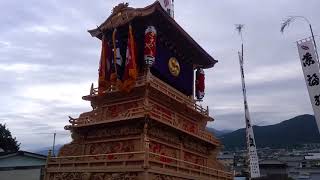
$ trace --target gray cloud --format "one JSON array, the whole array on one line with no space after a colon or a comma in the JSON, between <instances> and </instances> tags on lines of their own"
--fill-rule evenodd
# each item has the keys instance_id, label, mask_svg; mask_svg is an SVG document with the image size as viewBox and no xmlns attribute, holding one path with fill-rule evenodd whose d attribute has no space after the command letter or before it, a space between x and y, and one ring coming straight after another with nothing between
<instances>
[{"instance_id":1,"label":"gray cloud","mask_svg":"<svg viewBox=\"0 0 320 180\"><path fill-rule=\"evenodd\" d=\"M100 49L100 44L98 40L91 37L86 31L97 26L108 17L113 7L123 1L113 0L108 2L101 0L93 2L84 0L76 1L51 0L43 1L38 0L22 1L0 1L0 92L1 96L0 109L0 123L6 123L13 133L22 144L22 148L29 149L51 145L52 135L47 133L57 132L61 134L58 138L58 143L64 143L71 140L62 127L68 123L67 115L71 115L75 117L81 113L90 109L89 103L81 100L81 96L88 94L91 82L96 83ZM233 24L241 23L245 24L244 34L245 50L245 66L249 106L253 123L260 125L272 124L298 115L312 112L299 61L296 47L294 42L309 35L308 28L304 22L298 21L291 25L283 36L279 31L282 18L292 15L304 15L312 22L316 33L320 31L320 25L317 20L320 14L317 8L320 4L319 0L311 0L307 2L297 0L267 1L239 0L220 1L212 0L196 1L187 0L181 1L175 0L175 14L176 20L193 38L219 62L214 68L206 71L206 97L203 105L210 105L210 113L216 119L208 125L220 129L235 129L244 127L243 107L238 58L237 54L240 44L240 40ZM130 1L128 2L134 7L142 7L154 2L150 0Z\"/></svg>"}]
</instances>

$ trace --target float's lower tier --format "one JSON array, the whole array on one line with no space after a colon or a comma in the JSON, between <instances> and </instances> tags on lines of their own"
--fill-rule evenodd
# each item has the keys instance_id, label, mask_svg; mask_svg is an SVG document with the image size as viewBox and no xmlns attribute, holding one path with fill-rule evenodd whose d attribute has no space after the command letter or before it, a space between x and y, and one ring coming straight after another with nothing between
<instances>
[{"instance_id":1,"label":"float's lower tier","mask_svg":"<svg viewBox=\"0 0 320 180\"><path fill-rule=\"evenodd\" d=\"M79 180L85 180L130 179L134 180L173 179L223 179L228 180L233 178L230 173L224 172L221 164L217 162L216 157L219 148L214 144L204 141L167 125L148 118L141 118L134 121L126 121L110 123L102 125L78 128L72 129L72 143L64 145L60 150L58 157L49 157L46 172L46 180L58 180L62 179Z\"/></svg>"}]
</instances>

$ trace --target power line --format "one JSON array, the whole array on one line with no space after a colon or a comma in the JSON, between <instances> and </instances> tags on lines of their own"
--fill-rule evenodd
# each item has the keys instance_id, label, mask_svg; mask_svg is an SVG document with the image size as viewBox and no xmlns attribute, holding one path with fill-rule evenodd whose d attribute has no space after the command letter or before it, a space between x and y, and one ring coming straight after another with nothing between
<instances>
[{"instance_id":1,"label":"power line","mask_svg":"<svg viewBox=\"0 0 320 180\"><path fill-rule=\"evenodd\" d=\"M31 133L12 133L12 135L32 135L43 134L46 135L44 134L50 135L54 134L56 132L48 133L33 133L29 132ZM69 135L72 133L56 133L58 135Z\"/></svg>"}]
</instances>

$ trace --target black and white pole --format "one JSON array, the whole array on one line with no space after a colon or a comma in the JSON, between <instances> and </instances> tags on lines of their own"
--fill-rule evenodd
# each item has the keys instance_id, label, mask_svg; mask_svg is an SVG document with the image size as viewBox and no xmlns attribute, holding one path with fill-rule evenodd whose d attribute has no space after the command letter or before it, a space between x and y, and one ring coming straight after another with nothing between
<instances>
[{"instance_id":1,"label":"black and white pole","mask_svg":"<svg viewBox=\"0 0 320 180\"><path fill-rule=\"evenodd\" d=\"M242 89L244 101L245 118L246 128L246 139L248 158L248 163L250 172L250 178L255 178L260 177L260 173L258 157L257 153L256 146L253 129L251 122L248 104L247 101L246 89L244 71L243 62L244 52L243 39L242 34L242 30L244 26L243 24L238 24L237 23L236 28L239 33L241 37L241 52L238 52L239 57L240 69L242 85Z\"/></svg>"},{"instance_id":2,"label":"black and white pole","mask_svg":"<svg viewBox=\"0 0 320 180\"><path fill-rule=\"evenodd\" d=\"M174 18L174 0L158 0L158 1L164 10L173 18Z\"/></svg>"},{"instance_id":3,"label":"black and white pole","mask_svg":"<svg viewBox=\"0 0 320 180\"><path fill-rule=\"evenodd\" d=\"M171 15L173 19L174 17L174 0L172 0L172 10L171 8L172 15Z\"/></svg>"}]
</instances>

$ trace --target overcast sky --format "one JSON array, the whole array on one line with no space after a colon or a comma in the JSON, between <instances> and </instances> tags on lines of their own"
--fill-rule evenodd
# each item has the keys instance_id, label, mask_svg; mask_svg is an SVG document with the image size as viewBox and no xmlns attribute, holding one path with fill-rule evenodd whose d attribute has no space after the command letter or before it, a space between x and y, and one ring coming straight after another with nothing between
<instances>
[{"instance_id":1,"label":"overcast sky","mask_svg":"<svg viewBox=\"0 0 320 180\"><path fill-rule=\"evenodd\" d=\"M63 128L68 122L68 115L76 117L82 112L90 110L90 103L80 100L82 96L88 94L91 82L97 83L97 73L100 51L100 42L88 34L86 30L94 28L99 25L110 15L112 8L123 0L97 0L93 1L81 0L30 0L26 1L10 0L2 0L0 6L0 123L6 123L8 127L21 143L23 149L31 150L40 147L50 146L52 142L52 135L47 133L58 132L57 145L69 141L69 135ZM295 41L309 36L308 25L302 21L297 21L290 25L284 35L279 32L282 20L291 15L303 15L311 21L316 35L320 33L319 12L320 0L225 0L175 0L175 20L208 52L219 61L214 68L206 71L206 93L204 105L209 105L211 114L216 120L208 125L218 129L236 129L244 127L244 115L239 66L237 51L240 46L240 39L235 29L235 24L245 24L245 28L243 33L245 45L245 65L248 99L249 106L253 123L259 125L274 124L301 114L312 114L312 111L299 60ZM130 6L137 7L143 7L154 2L153 0L129 0Z\"/></svg>"}]
</instances>

